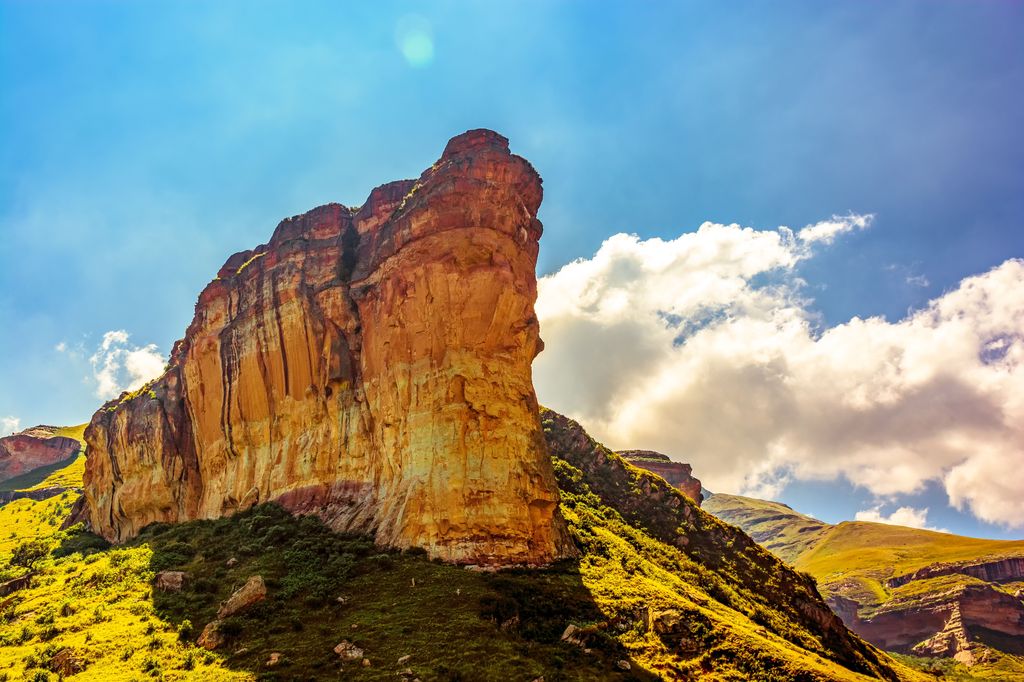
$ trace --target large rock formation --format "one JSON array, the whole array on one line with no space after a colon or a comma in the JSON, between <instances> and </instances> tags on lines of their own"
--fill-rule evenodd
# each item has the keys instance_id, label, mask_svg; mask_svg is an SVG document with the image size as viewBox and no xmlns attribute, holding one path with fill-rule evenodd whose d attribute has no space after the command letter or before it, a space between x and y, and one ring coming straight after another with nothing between
<instances>
[{"instance_id":1,"label":"large rock formation","mask_svg":"<svg viewBox=\"0 0 1024 682\"><path fill-rule=\"evenodd\" d=\"M0 439L0 483L38 468L64 461L77 454L81 448L79 441L73 438L57 435L57 427L40 425Z\"/></svg>"},{"instance_id":2,"label":"large rock formation","mask_svg":"<svg viewBox=\"0 0 1024 682\"><path fill-rule=\"evenodd\" d=\"M84 480L91 526L110 541L126 540L150 522L219 517L271 500L295 512L318 514L336 529L372 532L382 546L425 548L433 556L460 563L505 564L550 562L569 549L557 508L558 494L542 434L530 363L542 347L533 308L536 295L535 265L542 226L535 216L542 198L541 179L527 161L510 153L505 137L478 129L451 139L439 160L418 178L376 187L361 208L330 204L280 223L268 244L231 256L200 296L185 338L174 345L167 373L139 391L108 403L94 416L86 432L90 455Z\"/></svg>"},{"instance_id":3,"label":"large rock formation","mask_svg":"<svg viewBox=\"0 0 1024 682\"><path fill-rule=\"evenodd\" d=\"M617 453L632 464L661 476L665 480L700 506L703 498L701 481L692 475L692 468L690 464L675 462L667 455L658 452L647 450L624 450Z\"/></svg>"}]
</instances>

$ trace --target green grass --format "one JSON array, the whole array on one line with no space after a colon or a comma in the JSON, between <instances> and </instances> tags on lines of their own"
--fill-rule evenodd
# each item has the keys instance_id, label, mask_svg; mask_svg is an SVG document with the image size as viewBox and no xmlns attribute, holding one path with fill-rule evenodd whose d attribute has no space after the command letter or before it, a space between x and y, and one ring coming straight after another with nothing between
<instances>
[{"instance_id":1,"label":"green grass","mask_svg":"<svg viewBox=\"0 0 1024 682\"><path fill-rule=\"evenodd\" d=\"M893 658L908 667L922 672L934 679L939 679L945 682L1020 682L1024 677L1024 663L1018 658L1006 656L993 660L980 662L970 667L964 665L952 659L944 658L940 659L926 658L896 654L890 654Z\"/></svg>"},{"instance_id":2,"label":"green grass","mask_svg":"<svg viewBox=\"0 0 1024 682\"><path fill-rule=\"evenodd\" d=\"M703 513L656 476L632 467L591 440L581 449L569 444L555 461L563 498L561 510L582 556L545 569L476 572L428 560L423 553L380 551L368 538L335 534L314 517L292 517L274 505L265 505L230 518L149 527L136 539L116 549L80 530L60 532L55 524L73 503L71 494L41 502L20 500L0 510L0 528L15 528L16 536L0 542L0 566L20 540L39 537L54 547L31 588L14 594L0 609L0 679L17 680L52 674L54 654L69 649L87 665L73 680L396 680L406 667L422 680L633 680L664 679L812 681L926 678L881 655L844 631L824 632L804 614L819 601L812 582L790 570L736 530ZM229 641L214 654L195 648L194 640L225 598L254 573L265 577L268 600L226 621ZM191 578L181 593L153 592L153 573L169 569L186 570ZM371 667L341 663L332 648L345 638L363 648ZM569 623L581 628L587 650L559 640ZM565 424L555 425L549 440L557 445L563 432ZM274 651L284 656L274 669L265 664ZM621 659L632 663L629 673L615 667Z\"/></svg>"},{"instance_id":3,"label":"green grass","mask_svg":"<svg viewBox=\"0 0 1024 682\"><path fill-rule=\"evenodd\" d=\"M784 560L791 563L822 539L831 526L813 518L800 513L781 503L727 494L714 494L702 503L703 509L734 525L739 526L756 541Z\"/></svg>"},{"instance_id":4,"label":"green grass","mask_svg":"<svg viewBox=\"0 0 1024 682\"><path fill-rule=\"evenodd\" d=\"M931 531L869 522L845 522L835 525L824 524L777 503L736 496L713 495L704 507L749 532L767 547L814 577L825 597L838 596L857 601L859 617L869 619L882 613L908 611L948 605L966 587L987 584L961 573L911 581L894 589L887 586L888 579L912 573L927 566L942 563L971 563L1014 556L1024 556L1024 541L1006 541L978 539ZM950 679L1024 679L1024 658L1017 656L1019 644L1002 642L998 633L990 633L983 638L989 648L986 659L968 670L958 663L936 663L934 671L942 672ZM992 588L1013 594L1018 584L992 585ZM917 669L928 669L922 663Z\"/></svg>"},{"instance_id":5,"label":"green grass","mask_svg":"<svg viewBox=\"0 0 1024 682\"><path fill-rule=\"evenodd\" d=\"M53 486L74 487L76 480L81 486L81 476L84 471L84 455L80 452L67 459L37 468L0 483L0 491L12 491L35 490Z\"/></svg>"},{"instance_id":6,"label":"green grass","mask_svg":"<svg viewBox=\"0 0 1024 682\"><path fill-rule=\"evenodd\" d=\"M890 577L906 574L935 563L973 562L1012 556L1024 556L1024 541L1004 541L969 538L950 534L883 524L863 522L845 522L832 527L816 545L797 558L795 566L814 575L825 591L838 590L847 580L856 579L870 587L863 594L874 596L872 600L861 603L870 608L884 603L890 596L884 582Z\"/></svg>"}]
</instances>

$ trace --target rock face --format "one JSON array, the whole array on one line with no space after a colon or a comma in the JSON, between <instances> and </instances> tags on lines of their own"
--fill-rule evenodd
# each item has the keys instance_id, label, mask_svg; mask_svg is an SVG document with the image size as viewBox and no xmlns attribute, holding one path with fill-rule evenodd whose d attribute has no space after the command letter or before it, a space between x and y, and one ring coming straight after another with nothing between
<instances>
[{"instance_id":1,"label":"rock face","mask_svg":"<svg viewBox=\"0 0 1024 682\"><path fill-rule=\"evenodd\" d=\"M57 428L49 426L37 426L0 439L0 483L38 468L66 460L78 453L81 448L79 441L71 438L56 435Z\"/></svg>"},{"instance_id":2,"label":"rock face","mask_svg":"<svg viewBox=\"0 0 1024 682\"><path fill-rule=\"evenodd\" d=\"M690 464L675 462L666 455L654 451L644 450L624 450L617 453L634 465L660 475L669 483L699 505L702 503L702 488L700 480L692 476L692 468Z\"/></svg>"},{"instance_id":3,"label":"rock face","mask_svg":"<svg viewBox=\"0 0 1024 682\"><path fill-rule=\"evenodd\" d=\"M971 563L939 563L924 567L912 573L892 577L886 581L886 586L890 588L900 587L913 581L948 575L960 574L976 578L988 582L1007 582L1017 580L1024 580L1024 557L1007 557L985 561L979 561Z\"/></svg>"},{"instance_id":4,"label":"rock face","mask_svg":"<svg viewBox=\"0 0 1024 682\"><path fill-rule=\"evenodd\" d=\"M570 549L557 508L557 489L541 431L530 365L542 346L533 307L536 295L535 265L542 226L535 217L542 198L541 179L527 161L510 153L505 137L480 129L451 139L439 161L416 179L376 187L361 208L330 204L280 223L268 244L231 256L200 296L185 338L174 346L166 374L139 391L108 403L94 416L85 434L90 450L84 483L92 528L111 541L125 541L151 522L220 517L272 500L297 513L316 513L336 529L374 533L379 545L425 548L431 556L462 563L488 564L547 563Z\"/></svg>"},{"instance_id":5,"label":"rock face","mask_svg":"<svg viewBox=\"0 0 1024 682\"><path fill-rule=\"evenodd\" d=\"M1017 654L1024 652L1024 604L1018 599L988 584L954 584L944 589L935 591L912 603L895 603L884 607L866 618L859 617L855 603L840 597L830 597L828 601L851 629L862 637L884 649L921 656L950 657L971 666L988 646ZM1018 642L1016 647L1007 645L1012 642Z\"/></svg>"}]
</instances>

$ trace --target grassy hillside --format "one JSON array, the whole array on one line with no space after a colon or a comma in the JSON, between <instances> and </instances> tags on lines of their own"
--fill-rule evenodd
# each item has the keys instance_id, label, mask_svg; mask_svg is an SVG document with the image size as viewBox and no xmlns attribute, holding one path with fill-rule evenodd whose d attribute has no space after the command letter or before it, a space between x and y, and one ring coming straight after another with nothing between
<instances>
[{"instance_id":1,"label":"grassy hillside","mask_svg":"<svg viewBox=\"0 0 1024 682\"><path fill-rule=\"evenodd\" d=\"M716 494L704 503L704 508L747 531L766 547L816 579L823 595L832 600L843 599L855 601L858 618L869 620L881 614L903 614L912 619L928 609L948 609L962 589L983 586L1011 595L1024 586L1024 582L985 583L977 578L957 573L915 580L891 588L887 583L890 578L909 575L922 568L939 564L969 564L1024 555L1024 541L1003 541L978 539L918 529L867 522L845 522L835 525L824 524L778 503L737 496ZM1020 656L1021 643L1002 641L1000 633L976 632L977 642L984 644L987 652L979 653L979 663L969 668L949 659L925 659L899 657L904 663L950 680L1024 680L1024 657Z\"/></svg>"},{"instance_id":2,"label":"grassy hillside","mask_svg":"<svg viewBox=\"0 0 1024 682\"><path fill-rule=\"evenodd\" d=\"M867 522L843 522L829 529L820 541L797 558L794 565L815 575L826 592L836 588L844 581L857 579L864 587L864 606L870 608L889 600L890 592L884 585L885 579L909 573L932 564L943 563L971 562L1013 556L1024 556L1024 541L1005 541L978 539L912 528Z\"/></svg>"},{"instance_id":3,"label":"grassy hillside","mask_svg":"<svg viewBox=\"0 0 1024 682\"><path fill-rule=\"evenodd\" d=\"M741 528L757 542L787 562L792 563L803 553L817 542L832 526L796 511L782 503L726 494L714 494L705 500L702 506L704 510Z\"/></svg>"},{"instance_id":4,"label":"grassy hillside","mask_svg":"<svg viewBox=\"0 0 1024 682\"><path fill-rule=\"evenodd\" d=\"M657 477L634 468L594 443L589 458L576 445L577 431L559 440L564 424L546 423L550 438L564 447L555 461L564 496L562 511L582 556L543 570L471 571L427 560L422 553L381 552L368 539L334 534L314 518L294 518L269 504L228 519L152 526L133 542L115 549L79 529L61 533L56 522L71 504L70 496L39 502L20 500L0 510L1 527L19 527L19 535L0 545L0 565L6 565L15 546L28 537L44 540L53 552L38 563L34 586L0 601L0 680L57 680L56 670L82 670L64 679L264 680L349 679L382 680L575 680L813 680L926 679L881 655L844 631L831 631L801 613L814 612L815 588L740 534L690 505L674 506L677 496ZM254 573L265 577L269 599L225 622L228 641L214 653L195 646L196 637L224 599ZM182 592L165 594L152 588L155 571L181 569L191 576ZM344 638L361 647L370 664L342 663L332 649ZM559 639L570 623L580 629L579 646ZM273 652L282 655L277 665L267 666Z\"/></svg>"}]
</instances>

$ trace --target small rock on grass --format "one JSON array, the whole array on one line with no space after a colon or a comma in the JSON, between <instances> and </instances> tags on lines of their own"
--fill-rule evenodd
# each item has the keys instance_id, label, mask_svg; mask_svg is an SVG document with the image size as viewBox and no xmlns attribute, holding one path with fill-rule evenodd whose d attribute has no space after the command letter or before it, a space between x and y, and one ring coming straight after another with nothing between
<instances>
[{"instance_id":1,"label":"small rock on grass","mask_svg":"<svg viewBox=\"0 0 1024 682\"><path fill-rule=\"evenodd\" d=\"M334 648L334 652L340 656L343 661L351 661L363 659L364 651L353 643L352 643L347 640L343 640Z\"/></svg>"}]
</instances>

